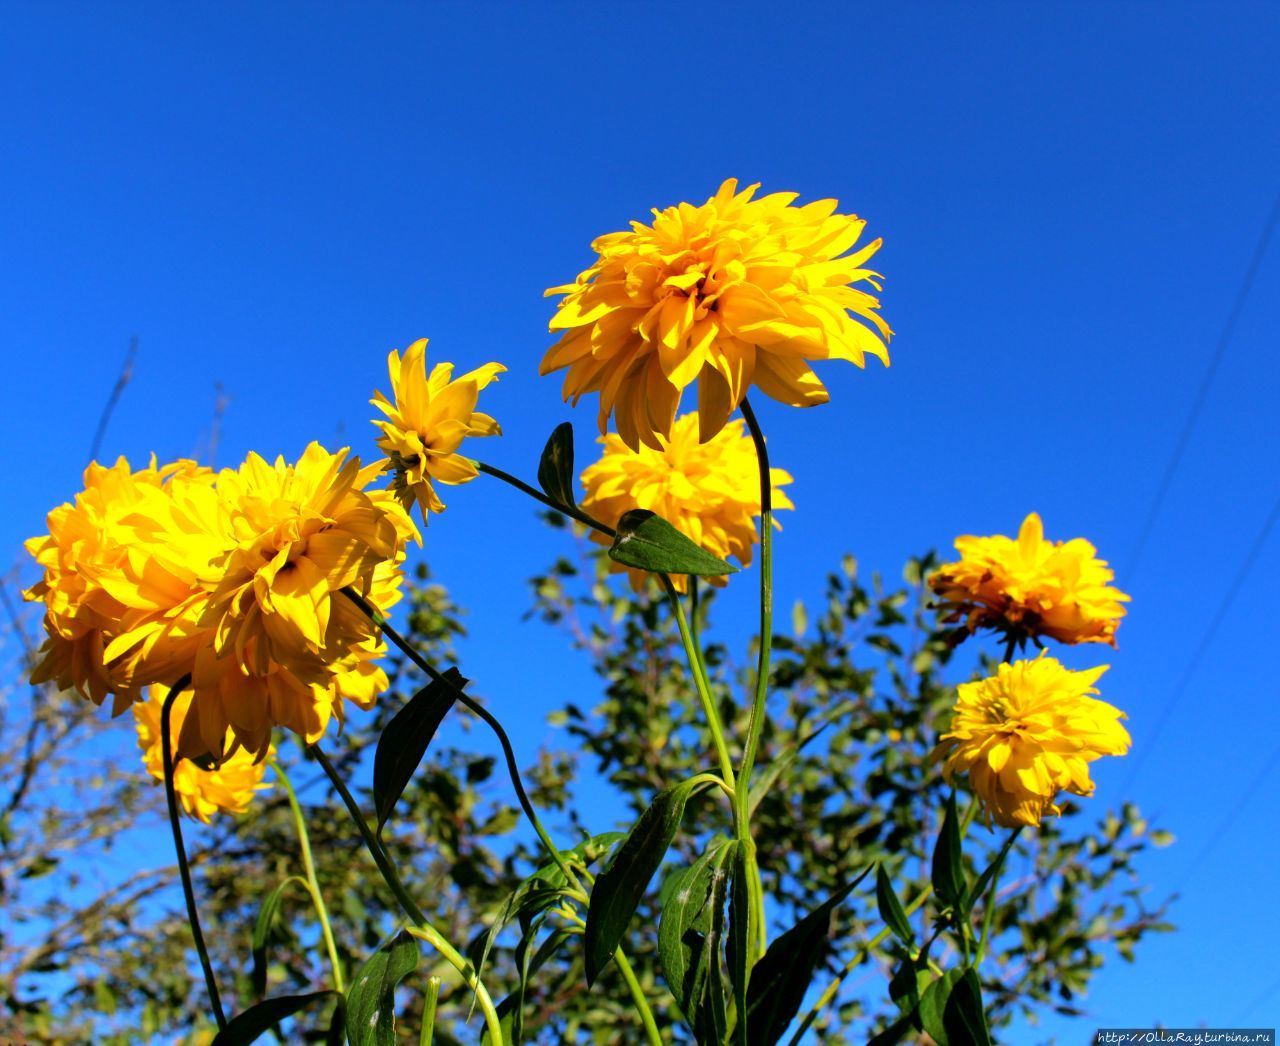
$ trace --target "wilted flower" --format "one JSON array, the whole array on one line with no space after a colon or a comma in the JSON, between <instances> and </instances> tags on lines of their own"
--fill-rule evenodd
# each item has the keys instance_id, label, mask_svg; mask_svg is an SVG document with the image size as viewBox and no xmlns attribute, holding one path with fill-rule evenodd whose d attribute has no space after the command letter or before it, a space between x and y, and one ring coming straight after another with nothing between
<instances>
[{"instance_id":1,"label":"wilted flower","mask_svg":"<svg viewBox=\"0 0 1280 1046\"><path fill-rule=\"evenodd\" d=\"M1103 755L1124 755L1132 740L1120 721L1125 713L1095 697L1094 684L1108 666L1082 671L1068 670L1058 660L1042 655L1038 659L998 665L995 677L960 685L950 730L942 735L933 757L946 760L943 773L949 780L954 773L968 773L971 786L983 802L990 818L1001 826L1038 825L1045 815L1060 813L1054 799L1062 791L1088 797L1095 791L1087 764Z\"/></svg>"},{"instance_id":2,"label":"wilted flower","mask_svg":"<svg viewBox=\"0 0 1280 1046\"><path fill-rule=\"evenodd\" d=\"M563 390L566 399L600 393L599 426L603 435L611 412L623 442L634 450L642 443L660 449L659 436L670 436L683 389L697 379L701 439L708 440L720 430L753 385L779 402L802 407L826 402L829 395L807 361L842 358L862 367L867 353L889 363L885 343L892 332L878 313L878 298L849 284L864 283L879 291L879 275L863 266L882 244L878 238L849 256L866 223L855 216L835 214L835 199L792 207L796 193L775 193L754 201L755 184L740 193L731 178L700 208L687 203L654 212L653 225L632 222L632 231L603 235L592 244L599 258L572 283L546 291L563 296L549 329L566 332L542 359L541 374L568 367Z\"/></svg>"},{"instance_id":3,"label":"wilted flower","mask_svg":"<svg viewBox=\"0 0 1280 1046\"><path fill-rule=\"evenodd\" d=\"M743 566L750 565L758 536L755 519L761 512L759 471L754 444L740 419L730 422L705 443L698 442L698 417L690 413L676 420L669 438L659 437L658 449L646 445L633 452L617 434L600 438L605 450L600 460L583 470L581 477L585 492L583 511L613 527L626 511L638 508L656 513L701 547L719 558L736 557ZM794 506L780 488L793 480L783 469L772 468L772 508L789 509ZM649 575L630 568L632 587L640 591ZM711 584L724 586L726 577L710 577ZM684 576L671 579L683 592L685 585ZM606 539L593 532L593 538L608 543ZM628 569L615 564L615 570Z\"/></svg>"},{"instance_id":4,"label":"wilted flower","mask_svg":"<svg viewBox=\"0 0 1280 1046\"><path fill-rule=\"evenodd\" d=\"M267 787L263 782L267 762L255 760L252 754L242 749L228 756L216 769L206 770L186 759L178 759L175 753L174 780L175 792L186 814L207 824L215 812L243 813L257 790ZM146 700L135 703L132 707L136 722L139 746L144 753L143 760L150 775L158 781L164 781L164 766L161 727L161 711L169 689L153 685ZM193 694L185 689L176 697L170 716L171 751L177 752L177 739L190 708ZM274 753L269 749L268 758Z\"/></svg>"},{"instance_id":5,"label":"wilted flower","mask_svg":"<svg viewBox=\"0 0 1280 1046\"><path fill-rule=\"evenodd\" d=\"M1046 636L1067 644L1094 642L1115 645L1115 634L1130 597L1109 585L1115 575L1105 562L1097 558L1094 546L1082 538L1056 543L1045 541L1040 517L1034 512L1026 516L1016 540L1003 536L960 536L954 544L962 559L940 567L929 579L930 586L951 612L950 621L964 619L969 633L986 626L1020 639Z\"/></svg>"},{"instance_id":6,"label":"wilted flower","mask_svg":"<svg viewBox=\"0 0 1280 1046\"><path fill-rule=\"evenodd\" d=\"M432 485L432 479L447 484L461 484L479 475L472 462L457 452L465 437L501 435L500 427L491 416L475 411L479 392L507 368L491 362L452 381L453 363L437 363L428 377L425 364L426 339L420 339L406 349L403 358L393 350L387 359L393 390L394 404L377 391L372 402L389 420L373 422L383 432L376 443L388 457L387 468L395 471L392 487L408 510L416 501L425 519L427 512L439 513L445 509Z\"/></svg>"}]
</instances>

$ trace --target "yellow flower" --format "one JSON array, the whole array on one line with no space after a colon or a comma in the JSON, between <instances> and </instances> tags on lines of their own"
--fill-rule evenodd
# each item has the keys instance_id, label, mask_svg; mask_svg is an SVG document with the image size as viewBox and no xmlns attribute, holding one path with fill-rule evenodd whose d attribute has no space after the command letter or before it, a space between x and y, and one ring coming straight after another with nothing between
<instances>
[{"instance_id":1,"label":"yellow flower","mask_svg":"<svg viewBox=\"0 0 1280 1046\"><path fill-rule=\"evenodd\" d=\"M961 561L943 565L928 581L950 612L951 622L964 617L969 633L986 626L1020 639L1046 636L1067 644L1094 642L1115 646L1115 634L1130 597L1109 585L1115 575L1106 562L1097 558L1095 546L1080 538L1056 543L1045 541L1041 519L1034 511L1026 517L1016 540L1003 536L960 536L955 543Z\"/></svg>"},{"instance_id":2,"label":"yellow flower","mask_svg":"<svg viewBox=\"0 0 1280 1046\"><path fill-rule=\"evenodd\" d=\"M387 359L393 390L394 404L377 391L372 402L389 420L373 422L383 432L376 442L388 459L387 468L395 471L392 487L408 510L416 500L425 519L427 512L440 513L445 507L432 487L432 479L447 484L462 484L479 475L471 461L456 452L465 437L501 435L500 427L492 417L475 411L479 392L507 368L491 362L452 381L453 363L438 363L427 376L425 357L427 339L420 339L406 349L403 358L394 350Z\"/></svg>"},{"instance_id":3,"label":"yellow flower","mask_svg":"<svg viewBox=\"0 0 1280 1046\"><path fill-rule=\"evenodd\" d=\"M602 458L581 473L585 494L581 507L591 516L613 527L625 512L639 507L656 513L705 550L722 559L733 556L749 567L758 536L755 521L761 510L758 466L753 441L745 434L741 418L729 423L703 444L698 441L698 417L691 412L675 421L669 438L659 437L658 449L645 445L633 452L619 436L611 434L600 439L605 448ZM775 467L771 471L773 509L794 508L781 487L793 481L789 473ZM641 591L649 575L642 571L629 569L633 589ZM672 580L683 592L686 578L677 575ZM724 586L727 578L708 578L713 585ZM607 539L593 532L594 539L607 544ZM615 563L615 571L627 569Z\"/></svg>"},{"instance_id":4,"label":"yellow flower","mask_svg":"<svg viewBox=\"0 0 1280 1046\"><path fill-rule=\"evenodd\" d=\"M1132 740L1120 721L1125 713L1095 697L1094 684L1108 666L1082 671L1067 670L1059 661L1043 655L1035 660L998 665L997 676L961 685L951 725L934 752L934 759L946 758L944 773L948 780L957 772L968 773L971 786L984 803L989 817L1001 826L1038 825L1046 814L1059 814L1054 798L1062 791L1088 797L1095 791L1087 763L1105 755L1124 755Z\"/></svg>"},{"instance_id":5,"label":"yellow flower","mask_svg":"<svg viewBox=\"0 0 1280 1046\"><path fill-rule=\"evenodd\" d=\"M173 510L175 493L187 500L212 500L213 473L188 460L157 468L154 458L148 467L134 472L123 457L111 468L91 463L84 475L85 489L71 502L48 514L48 534L28 540L26 546L44 572L42 578L25 594L27 599L44 602L47 639L32 679L35 683L54 682L100 704L109 693L115 695L114 715L139 697L145 683L176 679L187 669L198 642L197 621L207 595L199 580L226 543Z\"/></svg>"},{"instance_id":6,"label":"yellow flower","mask_svg":"<svg viewBox=\"0 0 1280 1046\"><path fill-rule=\"evenodd\" d=\"M758 184L737 193L737 181L729 178L701 208L685 203L655 213L652 226L632 221L632 231L607 234L592 243L599 259L572 284L548 289L547 295L563 295L549 329L566 332L540 363L542 375L568 367L563 389L565 400L598 391L601 434L612 412L623 443L635 450L642 442L658 450L658 436L670 436L683 389L697 379L701 439L711 439L754 385L768 396L792 406L826 403L829 395L806 361L839 358L863 367L867 353L888 364L886 343L892 332L878 313L879 299L849 284L864 283L879 291L879 274L862 266L882 245L879 239L842 258L856 243L866 222L856 216L835 214L835 199L794 206L795 193L778 193L752 200Z\"/></svg>"},{"instance_id":7,"label":"yellow flower","mask_svg":"<svg viewBox=\"0 0 1280 1046\"><path fill-rule=\"evenodd\" d=\"M241 750L229 755L215 770L204 770L187 759L176 761L174 769L175 792L186 814L207 824L215 812L243 813L257 790L268 787L262 782L267 762L255 760L251 753ZM163 783L164 773L161 727L161 710L169 688L153 685L146 700L133 704L139 746L144 754L143 760L150 775ZM177 741L193 699L190 690L179 693L172 710L170 726L172 751L177 751ZM267 759L275 753L268 748Z\"/></svg>"}]
</instances>

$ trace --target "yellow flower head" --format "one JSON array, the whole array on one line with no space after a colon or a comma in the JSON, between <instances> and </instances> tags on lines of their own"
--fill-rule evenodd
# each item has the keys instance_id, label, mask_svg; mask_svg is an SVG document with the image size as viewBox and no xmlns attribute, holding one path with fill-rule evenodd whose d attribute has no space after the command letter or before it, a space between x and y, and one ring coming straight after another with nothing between
<instances>
[{"instance_id":1,"label":"yellow flower head","mask_svg":"<svg viewBox=\"0 0 1280 1046\"><path fill-rule=\"evenodd\" d=\"M752 439L744 433L741 418L729 423L705 443L698 442L698 416L689 413L675 421L669 437L660 437L657 449L644 445L633 452L618 435L601 437L605 449L601 459L581 472L585 494L581 507L594 518L614 526L625 512L638 508L655 512L708 552L723 559L733 555L746 567L752 562L753 546L758 539L755 518L761 512L758 464ZM771 469L773 509L794 507L780 487L793 481L786 471L776 468ZM649 575L642 571L629 569L633 589L641 591ZM677 575L672 580L683 592L686 578ZM710 577L710 583L723 587L727 578ZM617 571L629 568L614 564ZM607 540L593 532L594 539Z\"/></svg>"},{"instance_id":2,"label":"yellow flower head","mask_svg":"<svg viewBox=\"0 0 1280 1046\"><path fill-rule=\"evenodd\" d=\"M960 536L955 543L961 561L943 565L929 580L930 586L951 612L950 621L964 617L970 633L987 626L1020 639L1046 636L1067 644L1094 642L1115 646L1115 634L1130 597L1109 585L1115 575L1106 562L1097 558L1094 546L1081 538L1055 543L1045 540L1041 518L1034 512L1026 516L1016 540L1003 536Z\"/></svg>"},{"instance_id":3,"label":"yellow flower head","mask_svg":"<svg viewBox=\"0 0 1280 1046\"><path fill-rule=\"evenodd\" d=\"M205 770L186 759L177 760L174 767L175 792L186 815L208 824L216 811L238 814L245 812L255 792L268 786L263 783L266 761L256 761L248 751L240 750L229 756L214 770ZM150 775L161 783L164 779L164 771L161 726L161 709L169 691L166 687L152 686L146 700L133 704L139 746L144 753L143 760ZM192 703L192 692L184 691L176 698L171 714L170 730L172 750L176 753L178 737ZM269 749L268 758L275 753Z\"/></svg>"},{"instance_id":4,"label":"yellow flower head","mask_svg":"<svg viewBox=\"0 0 1280 1046\"><path fill-rule=\"evenodd\" d=\"M739 192L731 178L700 208L687 203L654 212L653 225L632 222L632 231L607 234L592 243L599 259L572 284L548 289L547 295L563 295L549 329L565 332L540 363L543 375L567 367L564 399L600 393L599 424L603 435L611 412L623 442L634 450L642 443L660 450L659 436L670 436L683 389L698 379L698 410L702 440L716 435L753 384L770 397L790 405L807 406L827 402L828 393L807 361L842 358L863 367L867 353L888 364L886 343L892 332L878 313L879 299L849 285L862 282L879 291L879 275L863 266L881 245L879 238L848 256L866 223L855 216L836 214L835 199L794 206L795 193L777 193L753 200L758 184Z\"/></svg>"},{"instance_id":5,"label":"yellow flower head","mask_svg":"<svg viewBox=\"0 0 1280 1046\"><path fill-rule=\"evenodd\" d=\"M954 773L968 773L971 786L984 803L988 816L1001 826L1038 825L1046 814L1059 814L1054 798L1062 791L1088 797L1095 790L1087 764L1101 756L1126 754L1132 739L1120 722L1125 713L1095 697L1094 684L1108 666L1082 671L1067 670L1059 661L1043 655L1034 660L999 665L995 677L960 685L951 727L934 751L934 759L945 758L944 773L949 780Z\"/></svg>"},{"instance_id":6,"label":"yellow flower head","mask_svg":"<svg viewBox=\"0 0 1280 1046\"><path fill-rule=\"evenodd\" d=\"M392 487L408 510L416 500L425 519L427 512L440 513L445 507L432 487L432 479L447 484L461 484L479 475L471 461L456 452L465 437L501 435L499 424L491 417L475 410L479 393L507 368L491 362L452 381L453 363L438 363L427 376L425 357L427 339L420 339L405 350L403 358L394 349L387 358L394 399L393 404L378 391L370 402L386 415L387 420L373 422L383 432L376 442L389 459L386 468L395 470Z\"/></svg>"},{"instance_id":7,"label":"yellow flower head","mask_svg":"<svg viewBox=\"0 0 1280 1046\"><path fill-rule=\"evenodd\" d=\"M327 682L330 663L344 654L352 637L343 626L352 619L349 601L336 593L346 585L368 594L378 565L403 559L406 535L415 531L396 501L362 490L380 472L380 465L361 470L359 459L347 456L346 448L334 454L312 442L295 467L278 458L273 466L252 452L238 470L223 470L216 483L220 506L235 545L215 567L215 585L200 623L214 629L213 652L230 658L245 675L267 676L276 665L309 682Z\"/></svg>"},{"instance_id":8,"label":"yellow flower head","mask_svg":"<svg viewBox=\"0 0 1280 1046\"><path fill-rule=\"evenodd\" d=\"M188 460L157 468L154 458L148 467L134 472L122 457L111 468L92 463L84 473L84 489L73 502L57 507L48 515L48 534L28 540L26 546L44 572L42 578L25 594L27 599L44 602L47 639L32 681L54 682L100 704L109 693L115 695L114 715L140 696L144 684L179 677L193 656L197 640L197 621L207 597L199 579L226 544L175 509L175 496L187 502L212 500L213 473Z\"/></svg>"}]
</instances>

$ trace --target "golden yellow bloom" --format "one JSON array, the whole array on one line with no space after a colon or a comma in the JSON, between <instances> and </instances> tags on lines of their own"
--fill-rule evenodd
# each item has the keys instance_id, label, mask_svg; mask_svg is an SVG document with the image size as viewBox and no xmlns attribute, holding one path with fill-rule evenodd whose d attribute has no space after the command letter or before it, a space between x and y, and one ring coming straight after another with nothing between
<instances>
[{"instance_id":1,"label":"golden yellow bloom","mask_svg":"<svg viewBox=\"0 0 1280 1046\"><path fill-rule=\"evenodd\" d=\"M256 790L268 787L262 782L267 762L255 760L251 753L241 750L229 756L215 770L204 770L185 758L177 761L174 768L175 792L186 814L207 824L215 812L244 813ZM139 746L144 754L143 760L150 775L161 783L164 779L164 771L161 726L161 710L169 688L153 685L146 700L133 704ZM170 725L172 748L176 754L178 738L192 702L190 690L179 693L172 708ZM267 754L269 759L275 752L269 749Z\"/></svg>"},{"instance_id":2,"label":"golden yellow bloom","mask_svg":"<svg viewBox=\"0 0 1280 1046\"><path fill-rule=\"evenodd\" d=\"M658 436L670 436L683 389L697 379L701 439L714 437L753 385L779 402L802 407L826 402L829 395L807 361L839 358L863 367L867 353L888 364L886 343L892 332L878 313L879 299L849 285L864 282L879 292L879 275L863 265L881 246L879 238L844 258L860 237L865 220L835 213L835 199L794 206L795 193L777 193L753 200L758 184L739 192L731 178L700 208L687 203L654 212L653 225L632 222L632 231L607 234L592 243L599 259L572 284L548 289L547 295L563 295L549 329L566 332L540 363L542 375L568 367L563 389L565 400L598 391L601 434L612 412L623 443L635 450L642 442L659 450Z\"/></svg>"},{"instance_id":3,"label":"golden yellow bloom","mask_svg":"<svg viewBox=\"0 0 1280 1046\"><path fill-rule=\"evenodd\" d=\"M408 510L416 500L425 519L427 512L441 513L445 507L432 487L432 479L447 484L461 484L479 475L471 461L457 453L464 437L501 435L500 427L491 416L475 411L479 392L507 368L491 362L452 381L452 363L438 363L427 376L425 357L427 339L420 339L406 349L403 358L393 350L387 359L393 390L394 404L378 391L370 402L384 413L388 420L373 422L383 432L377 442L389 460L386 467L395 471L392 487Z\"/></svg>"},{"instance_id":4,"label":"golden yellow bloom","mask_svg":"<svg viewBox=\"0 0 1280 1046\"><path fill-rule=\"evenodd\" d=\"M943 565L928 581L950 611L951 622L964 618L970 633L987 626L1020 639L1046 636L1067 644L1098 642L1115 646L1115 634L1130 597L1109 585L1115 575L1106 562L1097 558L1094 546L1081 538L1055 543L1045 540L1041 518L1034 512L1026 516L1016 540L1003 536L960 536L955 543L961 561Z\"/></svg>"},{"instance_id":5,"label":"golden yellow bloom","mask_svg":"<svg viewBox=\"0 0 1280 1046\"><path fill-rule=\"evenodd\" d=\"M197 620L207 597L199 579L226 544L174 511L173 498L210 502L214 474L188 460L157 468L155 461L135 473L123 457L111 468L92 463L84 473L85 488L72 502L56 508L48 515L49 534L31 539L25 545L43 570L43 577L25 594L27 599L44 602L47 639L32 679L78 690L88 699L100 704L109 692L115 695L114 715L139 696L145 683L176 679L187 669L198 642Z\"/></svg>"},{"instance_id":6,"label":"golden yellow bloom","mask_svg":"<svg viewBox=\"0 0 1280 1046\"><path fill-rule=\"evenodd\" d=\"M605 449L601 459L581 472L585 494L581 507L593 517L613 527L626 511L638 508L653 511L707 551L720 558L736 557L744 567L750 565L758 536L755 521L761 510L759 473L754 445L741 419L730 422L706 442L699 443L697 415L690 413L675 421L669 438L660 436L658 449L645 445L633 452L617 434L600 438ZM775 467L771 471L773 509L794 508L781 487L793 481L791 475ZM649 576L643 571L629 569L632 586L640 592ZM707 578L714 585L723 586L728 580L723 577ZM678 575L672 579L683 592L686 578ZM593 538L604 543L608 540L592 531ZM615 563L615 571L627 569Z\"/></svg>"},{"instance_id":7,"label":"golden yellow bloom","mask_svg":"<svg viewBox=\"0 0 1280 1046\"><path fill-rule=\"evenodd\" d=\"M1038 825L1044 816L1061 812L1054 801L1060 791L1088 797L1095 791L1087 764L1104 755L1126 755L1132 739L1119 721L1127 717L1120 710L1096 698L1094 684L1109 666L1074 672L1043 653L1038 659L998 665L996 676L960 685L950 731L943 734L932 758L945 758L944 775L967 772L974 791L983 801L989 817L1001 826Z\"/></svg>"}]
</instances>

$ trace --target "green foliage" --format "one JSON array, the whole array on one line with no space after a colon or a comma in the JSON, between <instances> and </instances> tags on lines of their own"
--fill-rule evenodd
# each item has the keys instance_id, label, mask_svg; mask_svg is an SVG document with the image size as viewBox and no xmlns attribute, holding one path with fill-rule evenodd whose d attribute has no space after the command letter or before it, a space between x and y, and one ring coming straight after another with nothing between
<instances>
[{"instance_id":1,"label":"green foliage","mask_svg":"<svg viewBox=\"0 0 1280 1046\"><path fill-rule=\"evenodd\" d=\"M394 939L376 950L356 973L346 999L345 1027L349 1046L392 1046L396 1043L395 992L396 986L418 967L420 955L418 941L402 930Z\"/></svg>"},{"instance_id":2,"label":"green foliage","mask_svg":"<svg viewBox=\"0 0 1280 1046\"><path fill-rule=\"evenodd\" d=\"M608 553L611 559L622 565L656 573L702 576L720 576L734 573L736 568L704 550L661 517L648 510L634 509L623 514L616 527L616 535Z\"/></svg>"}]
</instances>

